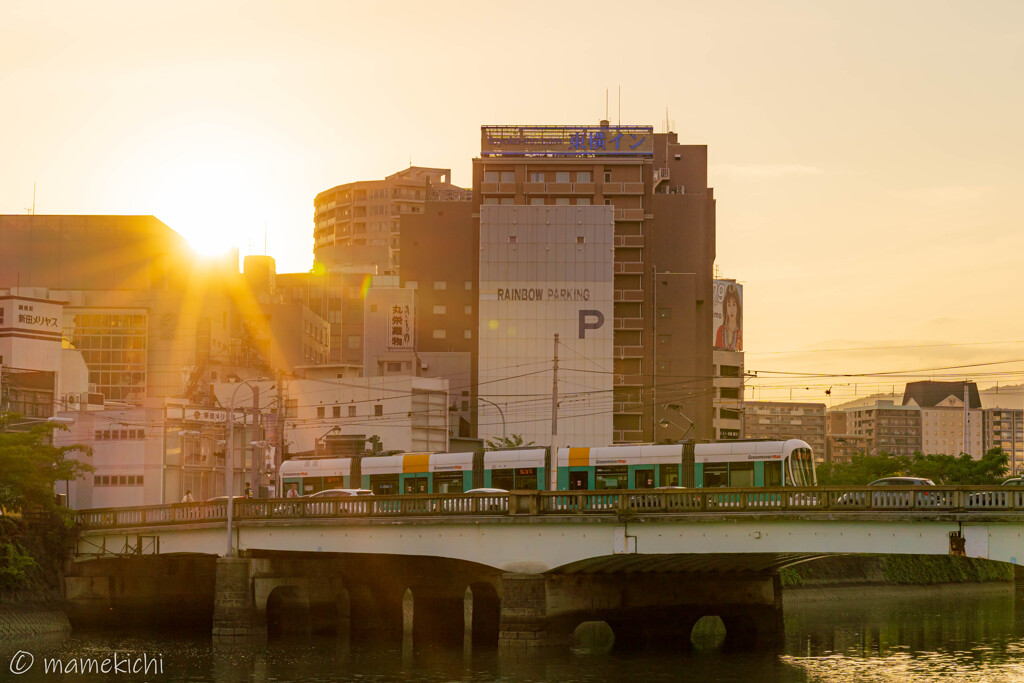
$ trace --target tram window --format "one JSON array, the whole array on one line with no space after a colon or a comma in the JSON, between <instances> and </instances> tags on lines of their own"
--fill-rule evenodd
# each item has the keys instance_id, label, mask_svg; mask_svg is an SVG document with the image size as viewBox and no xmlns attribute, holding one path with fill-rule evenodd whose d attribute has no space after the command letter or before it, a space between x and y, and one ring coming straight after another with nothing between
<instances>
[{"instance_id":1,"label":"tram window","mask_svg":"<svg viewBox=\"0 0 1024 683\"><path fill-rule=\"evenodd\" d=\"M727 486L728 480L728 465L725 463L719 464L705 463L703 468L704 474L703 487L722 487Z\"/></svg>"},{"instance_id":2,"label":"tram window","mask_svg":"<svg viewBox=\"0 0 1024 683\"><path fill-rule=\"evenodd\" d=\"M639 469L635 470L635 488L639 489L642 488L654 488L654 471L652 467L651 469Z\"/></svg>"},{"instance_id":3,"label":"tram window","mask_svg":"<svg viewBox=\"0 0 1024 683\"><path fill-rule=\"evenodd\" d=\"M325 478L324 486L326 490L330 489L345 488L344 484L344 480L342 476L330 476Z\"/></svg>"},{"instance_id":4,"label":"tram window","mask_svg":"<svg viewBox=\"0 0 1024 683\"><path fill-rule=\"evenodd\" d=\"M595 490L618 489L624 489L628 488L627 473L627 466L608 466L604 467L595 467Z\"/></svg>"},{"instance_id":5,"label":"tram window","mask_svg":"<svg viewBox=\"0 0 1024 683\"><path fill-rule=\"evenodd\" d=\"M752 487L754 482L753 475L753 463L733 463L730 467L729 472L730 486L737 487Z\"/></svg>"},{"instance_id":6,"label":"tram window","mask_svg":"<svg viewBox=\"0 0 1024 683\"><path fill-rule=\"evenodd\" d=\"M303 480L301 490L302 488L302 495L308 495L323 490L323 482L322 478L308 478Z\"/></svg>"},{"instance_id":7,"label":"tram window","mask_svg":"<svg viewBox=\"0 0 1024 683\"><path fill-rule=\"evenodd\" d=\"M515 470L514 484L514 488L520 490L538 490L537 481L537 468L519 468ZM496 487L497 488L507 488L505 487Z\"/></svg>"},{"instance_id":8,"label":"tram window","mask_svg":"<svg viewBox=\"0 0 1024 683\"><path fill-rule=\"evenodd\" d=\"M398 484L398 475L371 475L370 480L370 489L377 495L395 495L399 493Z\"/></svg>"},{"instance_id":9,"label":"tram window","mask_svg":"<svg viewBox=\"0 0 1024 683\"><path fill-rule=\"evenodd\" d=\"M768 462L764 464L764 486L769 487L776 487L782 485L782 462Z\"/></svg>"},{"instance_id":10,"label":"tram window","mask_svg":"<svg viewBox=\"0 0 1024 683\"><path fill-rule=\"evenodd\" d=\"M420 477L410 477L406 479L405 486L405 494L418 494L427 493L428 491L427 476L422 476Z\"/></svg>"},{"instance_id":11,"label":"tram window","mask_svg":"<svg viewBox=\"0 0 1024 683\"><path fill-rule=\"evenodd\" d=\"M464 476L460 470L455 472L441 472L433 474L434 482L434 493L462 493L464 489Z\"/></svg>"},{"instance_id":12,"label":"tram window","mask_svg":"<svg viewBox=\"0 0 1024 683\"><path fill-rule=\"evenodd\" d=\"M589 489L589 473L584 471L582 472L570 472L569 477L569 490L585 490Z\"/></svg>"},{"instance_id":13,"label":"tram window","mask_svg":"<svg viewBox=\"0 0 1024 683\"><path fill-rule=\"evenodd\" d=\"M509 490L513 490L515 481L513 471L512 469L502 469L500 470L492 470L491 477L491 487L498 488Z\"/></svg>"},{"instance_id":14,"label":"tram window","mask_svg":"<svg viewBox=\"0 0 1024 683\"><path fill-rule=\"evenodd\" d=\"M659 465L659 475L660 486L680 486L679 468L677 465Z\"/></svg>"}]
</instances>

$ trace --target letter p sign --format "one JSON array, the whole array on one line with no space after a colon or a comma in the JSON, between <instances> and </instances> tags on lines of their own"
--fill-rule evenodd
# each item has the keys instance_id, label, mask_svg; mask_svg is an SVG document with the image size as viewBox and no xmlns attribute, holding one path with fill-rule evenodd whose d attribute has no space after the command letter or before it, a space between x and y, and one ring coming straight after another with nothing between
<instances>
[{"instance_id":1,"label":"letter p sign","mask_svg":"<svg viewBox=\"0 0 1024 683\"><path fill-rule=\"evenodd\" d=\"M597 310L579 310L579 338L584 340L586 330L595 330L602 327L605 319L603 314Z\"/></svg>"}]
</instances>

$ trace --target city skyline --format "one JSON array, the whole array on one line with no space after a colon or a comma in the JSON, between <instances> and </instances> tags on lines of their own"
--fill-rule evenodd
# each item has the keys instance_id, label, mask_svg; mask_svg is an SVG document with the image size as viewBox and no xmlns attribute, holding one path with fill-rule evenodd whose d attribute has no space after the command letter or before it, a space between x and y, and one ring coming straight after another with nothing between
<instances>
[{"instance_id":1,"label":"city skyline","mask_svg":"<svg viewBox=\"0 0 1024 683\"><path fill-rule=\"evenodd\" d=\"M709 145L709 184L718 200L717 269L744 284L746 367L765 400L842 401L911 379L973 379L982 384L1019 384L1024 376L1019 325L1012 315L1016 257L1024 243L1012 220L1021 214L1018 113L1023 101L1015 82L1022 7L992 2L985 13L957 3L862 3L854 7L800 3L658 6L636 18L612 4L523 5L516 14L464 4L345 6L336 3L179 5L166 14L116 1L88 8L71 3L4 3L0 87L20 97L1 114L5 163L0 170L0 213L69 214L153 214L201 249L235 244L245 254L268 250L283 272L308 270L312 263L313 197L339 183L380 178L412 165L451 168L454 183L468 188L481 124L594 124L602 118L665 129L666 114L681 143Z\"/></svg>"}]
</instances>

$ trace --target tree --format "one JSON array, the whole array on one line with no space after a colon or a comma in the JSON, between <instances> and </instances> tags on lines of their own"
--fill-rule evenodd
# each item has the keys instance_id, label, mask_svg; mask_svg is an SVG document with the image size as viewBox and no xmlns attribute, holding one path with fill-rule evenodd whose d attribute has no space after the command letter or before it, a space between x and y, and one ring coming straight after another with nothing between
<instances>
[{"instance_id":1,"label":"tree","mask_svg":"<svg viewBox=\"0 0 1024 683\"><path fill-rule=\"evenodd\" d=\"M511 436L491 439L487 439L485 442L487 448L492 450L506 448L515 448L532 446L536 443L532 441L525 443L522 435L518 434L512 434Z\"/></svg>"},{"instance_id":2,"label":"tree","mask_svg":"<svg viewBox=\"0 0 1024 683\"><path fill-rule=\"evenodd\" d=\"M858 455L852 457L850 463L835 463L818 471L818 480L820 485L865 485L879 478L891 476L912 476L928 478L940 485L983 485L998 484L1005 475L1009 457L998 447L989 451L980 459L976 460L966 453L956 456L937 454L924 455L917 452L913 457L892 455L885 453L875 456Z\"/></svg>"},{"instance_id":3,"label":"tree","mask_svg":"<svg viewBox=\"0 0 1024 683\"><path fill-rule=\"evenodd\" d=\"M74 480L94 469L89 465L69 456L73 454L91 455L90 447L79 445L57 447L52 444L52 434L55 428L66 429L66 427L50 423L34 424L27 432L0 431L0 506L9 511L22 511L28 509L55 511L57 507L54 492L56 482Z\"/></svg>"}]
</instances>

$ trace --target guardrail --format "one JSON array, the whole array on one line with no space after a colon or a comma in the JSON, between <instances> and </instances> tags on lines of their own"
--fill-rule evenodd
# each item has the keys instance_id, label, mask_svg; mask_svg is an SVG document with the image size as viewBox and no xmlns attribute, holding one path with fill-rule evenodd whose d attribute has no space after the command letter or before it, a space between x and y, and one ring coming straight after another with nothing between
<instances>
[{"instance_id":1,"label":"guardrail","mask_svg":"<svg viewBox=\"0 0 1024 683\"><path fill-rule=\"evenodd\" d=\"M717 488L616 490L596 491L515 491L507 493L442 494L333 498L235 499L232 519L243 520L327 519L349 517L497 516L586 514L594 513L623 515L760 512L869 511L964 512L981 511L1024 512L1024 488L1008 487L908 487ZM156 506L79 510L78 518L83 530L129 527L226 522L227 504L226 500Z\"/></svg>"}]
</instances>

